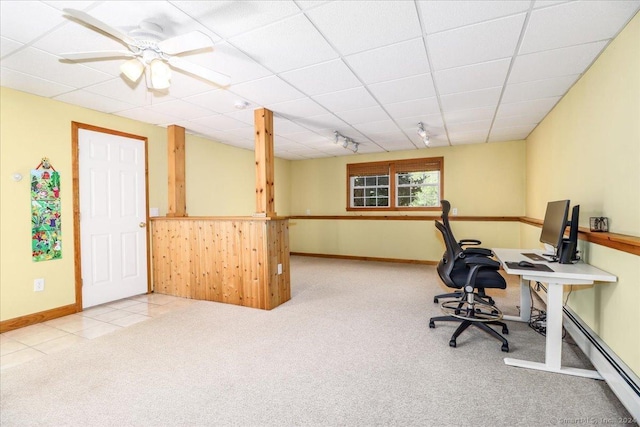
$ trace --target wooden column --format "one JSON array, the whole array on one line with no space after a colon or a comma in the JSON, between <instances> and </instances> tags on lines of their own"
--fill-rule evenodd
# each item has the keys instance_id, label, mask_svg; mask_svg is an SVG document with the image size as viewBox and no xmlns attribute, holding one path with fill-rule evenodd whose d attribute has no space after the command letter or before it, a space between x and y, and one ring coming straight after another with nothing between
<instances>
[{"instance_id":1,"label":"wooden column","mask_svg":"<svg viewBox=\"0 0 640 427\"><path fill-rule=\"evenodd\" d=\"M274 198L274 161L273 138L273 112L264 108L254 110L255 136L256 192L256 216L276 217Z\"/></svg>"},{"instance_id":2,"label":"wooden column","mask_svg":"<svg viewBox=\"0 0 640 427\"><path fill-rule=\"evenodd\" d=\"M186 198L185 175L185 128L175 125L170 125L168 128L168 209L167 216L172 217L186 217Z\"/></svg>"}]
</instances>

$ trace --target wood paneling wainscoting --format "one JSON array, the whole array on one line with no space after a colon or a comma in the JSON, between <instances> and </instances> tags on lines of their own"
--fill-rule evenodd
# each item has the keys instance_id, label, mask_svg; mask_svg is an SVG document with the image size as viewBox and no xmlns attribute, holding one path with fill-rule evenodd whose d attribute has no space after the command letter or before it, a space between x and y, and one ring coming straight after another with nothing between
<instances>
[{"instance_id":1,"label":"wood paneling wainscoting","mask_svg":"<svg viewBox=\"0 0 640 427\"><path fill-rule=\"evenodd\" d=\"M291 299L290 279L288 218L231 217L152 217L152 268L154 293L219 302L269 310ZM280 263L282 274L277 274Z\"/></svg>"}]
</instances>

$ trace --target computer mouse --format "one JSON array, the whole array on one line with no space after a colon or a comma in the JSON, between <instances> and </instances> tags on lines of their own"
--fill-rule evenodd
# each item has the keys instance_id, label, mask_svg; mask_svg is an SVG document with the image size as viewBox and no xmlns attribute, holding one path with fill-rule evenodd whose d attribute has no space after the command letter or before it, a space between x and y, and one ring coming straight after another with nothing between
<instances>
[{"instance_id":1,"label":"computer mouse","mask_svg":"<svg viewBox=\"0 0 640 427\"><path fill-rule=\"evenodd\" d=\"M518 266L522 267L526 267L530 268L534 267L534 264L530 262L526 261L523 260L523 261L518 262Z\"/></svg>"}]
</instances>

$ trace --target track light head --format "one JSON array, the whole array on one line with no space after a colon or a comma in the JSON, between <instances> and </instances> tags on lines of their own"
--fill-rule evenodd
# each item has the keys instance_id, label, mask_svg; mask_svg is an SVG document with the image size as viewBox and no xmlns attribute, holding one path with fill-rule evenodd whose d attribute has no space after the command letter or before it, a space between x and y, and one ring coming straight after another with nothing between
<instances>
[{"instance_id":1,"label":"track light head","mask_svg":"<svg viewBox=\"0 0 640 427\"><path fill-rule=\"evenodd\" d=\"M419 122L418 124L418 128L417 133L422 139L424 144L428 147L430 142L430 138L428 132L425 130L423 122Z\"/></svg>"}]
</instances>

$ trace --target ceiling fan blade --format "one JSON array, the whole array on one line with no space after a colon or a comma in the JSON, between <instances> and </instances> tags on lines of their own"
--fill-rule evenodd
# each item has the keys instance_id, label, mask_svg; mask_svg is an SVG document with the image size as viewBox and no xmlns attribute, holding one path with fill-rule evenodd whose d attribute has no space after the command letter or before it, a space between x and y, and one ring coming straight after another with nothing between
<instances>
[{"instance_id":1,"label":"ceiling fan blade","mask_svg":"<svg viewBox=\"0 0 640 427\"><path fill-rule=\"evenodd\" d=\"M88 51L86 52L78 52L62 53L59 55L68 60L76 61L85 60L103 59L110 58L114 58L133 57L136 55L129 51Z\"/></svg>"},{"instance_id":2,"label":"ceiling fan blade","mask_svg":"<svg viewBox=\"0 0 640 427\"><path fill-rule=\"evenodd\" d=\"M178 57L172 57L168 59L168 63L173 67L186 72L202 78L220 86L228 86L231 81L230 77L182 59Z\"/></svg>"},{"instance_id":3,"label":"ceiling fan blade","mask_svg":"<svg viewBox=\"0 0 640 427\"><path fill-rule=\"evenodd\" d=\"M158 43L158 46L164 53L172 55L204 48L213 47L213 42L209 36L199 31L193 31L188 33L167 39Z\"/></svg>"},{"instance_id":4,"label":"ceiling fan blade","mask_svg":"<svg viewBox=\"0 0 640 427\"><path fill-rule=\"evenodd\" d=\"M128 45L135 45L137 41L119 30L103 22L80 10L66 8L62 10L67 14L103 32L112 36Z\"/></svg>"}]
</instances>

